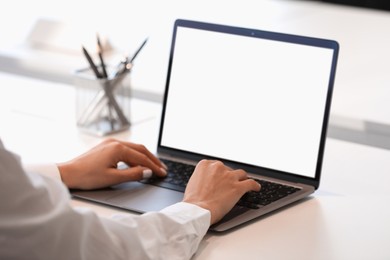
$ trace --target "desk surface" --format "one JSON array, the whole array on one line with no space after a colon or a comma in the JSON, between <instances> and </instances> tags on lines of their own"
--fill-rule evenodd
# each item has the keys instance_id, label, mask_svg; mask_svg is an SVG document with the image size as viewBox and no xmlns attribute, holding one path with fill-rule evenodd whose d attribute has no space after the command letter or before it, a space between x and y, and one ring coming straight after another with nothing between
<instances>
[{"instance_id":1,"label":"desk surface","mask_svg":"<svg viewBox=\"0 0 390 260\"><path fill-rule=\"evenodd\" d=\"M295 205L260 219L233 231L222 235L207 234L193 259L238 259L244 257L258 259L390 259L388 244L390 240L390 162L390 151L336 140L328 138L325 153L322 180L319 190L310 198ZM59 84L53 89L51 83L12 76L0 73L0 135L5 145L22 156L25 163L33 163L45 160L57 162L68 160L101 141L101 138L84 134L76 128L74 117L74 88ZM160 105L153 103L134 99L131 106L133 125L129 131L116 134L113 137L145 144L150 150L155 151ZM104 217L120 210L72 199L73 206L89 207Z\"/></svg>"}]
</instances>

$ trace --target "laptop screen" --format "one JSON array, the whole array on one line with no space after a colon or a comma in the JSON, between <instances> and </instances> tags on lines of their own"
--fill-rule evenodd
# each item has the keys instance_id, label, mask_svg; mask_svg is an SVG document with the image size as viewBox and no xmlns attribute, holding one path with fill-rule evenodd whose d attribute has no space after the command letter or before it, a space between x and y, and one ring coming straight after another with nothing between
<instances>
[{"instance_id":1,"label":"laptop screen","mask_svg":"<svg viewBox=\"0 0 390 260\"><path fill-rule=\"evenodd\" d=\"M334 50L330 48L301 43L302 39L292 40L287 36L275 35L260 31L239 31L233 33L228 29L218 30L218 26L213 31L183 26L176 26L174 34L164 107L159 144L160 146L202 155L261 167L311 178L315 177L319 158L322 154L321 147L325 133L330 100L328 94L331 84L331 73Z\"/></svg>"}]
</instances>

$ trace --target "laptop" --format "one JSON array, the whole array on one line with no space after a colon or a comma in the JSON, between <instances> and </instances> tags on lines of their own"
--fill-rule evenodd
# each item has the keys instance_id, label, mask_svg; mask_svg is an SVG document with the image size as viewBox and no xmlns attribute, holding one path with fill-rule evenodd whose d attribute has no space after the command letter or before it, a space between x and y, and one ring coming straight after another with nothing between
<instances>
[{"instance_id":1,"label":"laptop","mask_svg":"<svg viewBox=\"0 0 390 260\"><path fill-rule=\"evenodd\" d=\"M174 24L156 155L169 166L168 177L125 183L105 189L92 191L71 191L75 197L141 213L159 210L182 200L186 184L197 162L204 158L220 160L232 168L243 169L262 185L261 192L248 192L221 221L210 227L210 230L222 232L236 227L299 201L313 193L319 187L325 143L339 48L337 41L225 25L179 19Z\"/></svg>"}]
</instances>

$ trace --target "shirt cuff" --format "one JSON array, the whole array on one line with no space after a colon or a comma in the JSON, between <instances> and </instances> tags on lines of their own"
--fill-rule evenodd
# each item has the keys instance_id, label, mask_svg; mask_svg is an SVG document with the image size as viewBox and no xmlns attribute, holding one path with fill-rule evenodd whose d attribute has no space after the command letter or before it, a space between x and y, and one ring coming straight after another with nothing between
<instances>
[{"instance_id":1,"label":"shirt cuff","mask_svg":"<svg viewBox=\"0 0 390 260\"><path fill-rule=\"evenodd\" d=\"M50 178L55 179L62 182L61 176L58 168L56 164L27 164L29 165L24 165L25 170L28 172L33 172Z\"/></svg>"},{"instance_id":2,"label":"shirt cuff","mask_svg":"<svg viewBox=\"0 0 390 260\"><path fill-rule=\"evenodd\" d=\"M179 218L184 222L188 221L189 220L198 219L197 223L198 223L200 229L205 233L206 233L210 225L211 218L211 214L210 211L196 205L189 203L184 202L180 202L175 204L174 204L163 209L159 212L166 214L166 215L175 216L175 218Z\"/></svg>"}]
</instances>

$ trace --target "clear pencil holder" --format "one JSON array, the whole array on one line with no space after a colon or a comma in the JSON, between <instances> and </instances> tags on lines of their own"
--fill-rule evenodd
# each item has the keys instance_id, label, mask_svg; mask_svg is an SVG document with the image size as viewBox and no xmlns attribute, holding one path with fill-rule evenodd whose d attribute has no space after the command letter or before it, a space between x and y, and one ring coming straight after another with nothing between
<instances>
[{"instance_id":1,"label":"clear pencil holder","mask_svg":"<svg viewBox=\"0 0 390 260\"><path fill-rule=\"evenodd\" d=\"M115 77L104 79L97 79L89 68L75 71L74 79L76 87L76 118L78 127L86 132L100 136L104 136L126 130L130 127L130 78L129 73L123 73Z\"/></svg>"}]
</instances>

